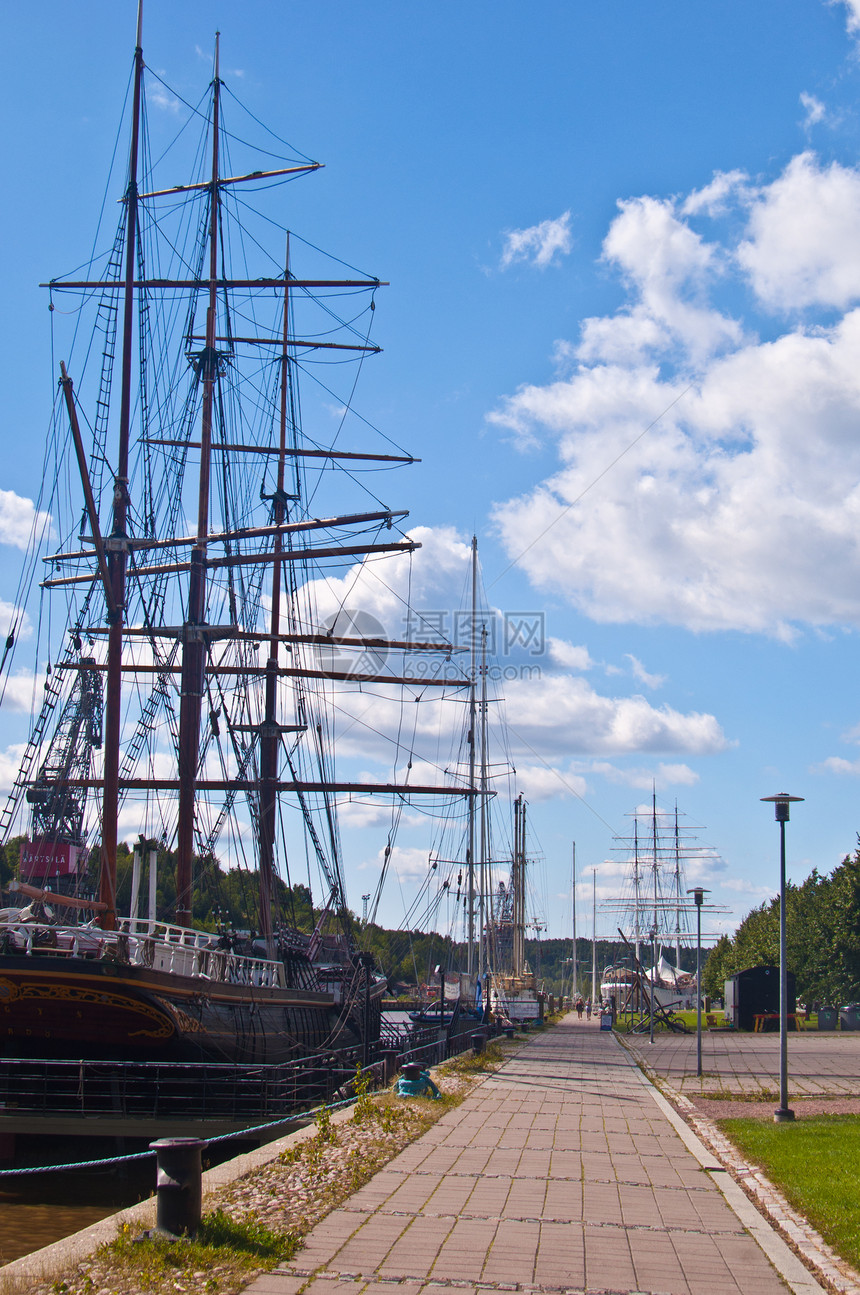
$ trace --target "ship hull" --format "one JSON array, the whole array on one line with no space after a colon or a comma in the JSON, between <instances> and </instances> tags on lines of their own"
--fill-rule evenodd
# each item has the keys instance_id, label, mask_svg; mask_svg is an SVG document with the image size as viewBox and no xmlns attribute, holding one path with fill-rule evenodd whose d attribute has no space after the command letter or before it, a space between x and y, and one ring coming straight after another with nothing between
<instances>
[{"instance_id":1,"label":"ship hull","mask_svg":"<svg viewBox=\"0 0 860 1295\"><path fill-rule=\"evenodd\" d=\"M344 1015L331 994L298 989L222 983L208 984L195 977L163 973L150 968L84 960L9 956L0 958L0 1055L8 1057L74 1058L107 1060L200 1061L240 1064L278 1064L327 1048L350 1048L360 1043L363 1021ZM378 1017L384 983L371 986L370 1021Z\"/></svg>"}]
</instances>

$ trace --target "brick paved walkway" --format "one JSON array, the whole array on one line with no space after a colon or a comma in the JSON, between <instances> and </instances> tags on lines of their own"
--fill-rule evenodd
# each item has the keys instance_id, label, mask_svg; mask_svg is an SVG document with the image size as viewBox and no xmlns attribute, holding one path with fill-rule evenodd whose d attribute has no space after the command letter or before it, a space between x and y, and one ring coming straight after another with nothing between
<instances>
[{"instance_id":1,"label":"brick paved walkway","mask_svg":"<svg viewBox=\"0 0 860 1295\"><path fill-rule=\"evenodd\" d=\"M652 1046L646 1036L624 1035L625 1042L647 1067L667 1079L675 1089L688 1095L774 1094L778 1089L779 1059L779 1033L759 1034L717 1030L703 1033L703 1078L696 1077L696 1033L682 1035L657 1033ZM821 1032L809 1030L788 1034L789 1096L860 1096L860 1032Z\"/></svg>"},{"instance_id":2,"label":"brick paved walkway","mask_svg":"<svg viewBox=\"0 0 860 1295\"><path fill-rule=\"evenodd\" d=\"M438 1295L451 1286L469 1291L538 1289L549 1292L630 1292L675 1295L775 1295L788 1289L695 1155L685 1145L635 1066L611 1035L568 1017L560 1026L535 1038L314 1230L293 1262L254 1281L246 1295L391 1295L394 1283L404 1295ZM807 1293L822 1289L804 1272L790 1287Z\"/></svg>"}]
</instances>

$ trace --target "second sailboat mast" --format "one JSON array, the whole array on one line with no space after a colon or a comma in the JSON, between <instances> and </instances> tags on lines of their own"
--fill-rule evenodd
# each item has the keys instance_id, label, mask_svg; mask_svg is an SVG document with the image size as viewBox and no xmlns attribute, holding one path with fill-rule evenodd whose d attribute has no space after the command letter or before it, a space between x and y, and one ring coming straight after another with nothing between
<instances>
[{"instance_id":1,"label":"second sailboat mast","mask_svg":"<svg viewBox=\"0 0 860 1295\"><path fill-rule=\"evenodd\" d=\"M206 586L205 563L209 523L210 467L214 397L219 367L219 358L216 347L219 190L219 140L220 120L219 34L216 34L212 111L212 152L209 243L209 281L204 350L198 359L202 391L201 439L196 540L191 551L187 617L183 644L179 738L179 782L176 896L176 920L181 925L190 925L193 874L195 802L199 754L200 726L207 648L204 626L206 611Z\"/></svg>"}]
</instances>

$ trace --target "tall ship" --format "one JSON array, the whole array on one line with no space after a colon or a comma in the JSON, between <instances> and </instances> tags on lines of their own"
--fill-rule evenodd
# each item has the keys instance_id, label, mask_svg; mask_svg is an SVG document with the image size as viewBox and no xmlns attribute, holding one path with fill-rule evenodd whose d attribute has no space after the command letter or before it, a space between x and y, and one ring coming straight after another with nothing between
<instances>
[{"instance_id":1,"label":"tall ship","mask_svg":"<svg viewBox=\"0 0 860 1295\"><path fill-rule=\"evenodd\" d=\"M543 1017L544 996L539 981L525 959L527 838L527 803L521 793L516 799L513 806L514 818L513 848L509 883L500 882L495 893L495 905L489 914L487 930L487 958L490 968L485 978L486 994L492 1017L515 1024L534 1023Z\"/></svg>"},{"instance_id":2,"label":"tall ship","mask_svg":"<svg viewBox=\"0 0 860 1295\"><path fill-rule=\"evenodd\" d=\"M142 1061L277 1063L330 1049L372 1045L378 1039L385 978L357 945L344 885L342 802L469 804L476 794L474 779L416 778L395 739L391 775L375 783L339 758L340 729L351 728L352 755L374 728L373 697L402 694L410 703L461 694L471 683L449 642L386 636L375 620L354 610L351 591L374 563L408 559L418 546L404 529L406 514L381 500L383 474L415 459L352 413L352 388L362 364L380 349L371 336L381 280L329 258L288 230L284 218L286 186L321 167L269 131L259 157L245 141L259 126L221 79L217 37L207 97L189 107L174 143L157 138L146 110L147 80L168 91L144 63L140 14L129 95L127 170L117 193L117 229L98 232L92 259L47 283L57 386L24 575L0 670L0 706L35 625L37 702L17 776L0 820L7 856L20 845L17 873L0 912L0 1054L8 1058L70 1058ZM200 896L226 873L242 872L246 920L219 918L216 900L200 915ZM302 868L320 879L310 921L293 920ZM333 391L326 363L352 366L344 395ZM303 421L301 391L309 380L318 396ZM191 171L182 179L174 169L184 156Z\"/></svg>"},{"instance_id":3,"label":"tall ship","mask_svg":"<svg viewBox=\"0 0 860 1295\"><path fill-rule=\"evenodd\" d=\"M655 1002L664 1008L690 1009L696 1006L696 972L682 969L683 951L694 946L694 907L687 892L687 867L699 873L716 857L713 848L701 844L675 804L673 811L657 805L656 789L652 791L650 808L632 813L632 832L616 839L615 850L624 856L626 866L623 892L600 905L623 935L628 949L619 963L604 969L600 985L600 1000L615 1004L617 1012L640 1011L653 993Z\"/></svg>"}]
</instances>

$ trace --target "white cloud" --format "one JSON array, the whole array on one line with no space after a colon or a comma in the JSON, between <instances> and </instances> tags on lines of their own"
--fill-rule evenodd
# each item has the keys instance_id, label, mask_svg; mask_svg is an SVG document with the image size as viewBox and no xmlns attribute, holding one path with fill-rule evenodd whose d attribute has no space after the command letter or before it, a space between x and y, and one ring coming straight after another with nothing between
<instances>
[{"instance_id":1,"label":"white cloud","mask_svg":"<svg viewBox=\"0 0 860 1295\"><path fill-rule=\"evenodd\" d=\"M44 680L41 676L35 680L32 672L24 669L7 676L5 680L0 683L0 692L5 707L14 712L25 713L29 712L35 695L37 706L40 702L40 695Z\"/></svg>"},{"instance_id":2,"label":"white cloud","mask_svg":"<svg viewBox=\"0 0 860 1295\"><path fill-rule=\"evenodd\" d=\"M860 0L828 0L832 4L844 4L847 11L846 16L846 28L850 35L860 31Z\"/></svg>"},{"instance_id":3,"label":"white cloud","mask_svg":"<svg viewBox=\"0 0 860 1295\"><path fill-rule=\"evenodd\" d=\"M826 113L825 105L814 96L806 92L801 92L800 100L805 112L803 126L807 130L824 120Z\"/></svg>"},{"instance_id":4,"label":"white cloud","mask_svg":"<svg viewBox=\"0 0 860 1295\"><path fill-rule=\"evenodd\" d=\"M549 637L548 644L550 658L556 664L570 670L583 671L589 670L593 665L587 647L579 646L557 638Z\"/></svg>"},{"instance_id":5,"label":"white cloud","mask_svg":"<svg viewBox=\"0 0 860 1295\"><path fill-rule=\"evenodd\" d=\"M630 661L633 675L640 682L650 689L656 689L662 687L666 679L664 675L653 674L649 673L638 659L632 654L626 654L626 658Z\"/></svg>"},{"instance_id":6,"label":"white cloud","mask_svg":"<svg viewBox=\"0 0 860 1295\"><path fill-rule=\"evenodd\" d=\"M432 863L428 849L393 846L388 868L401 880L424 880ZM384 861L384 849L380 849L374 861L359 865L359 870L375 869L381 871Z\"/></svg>"},{"instance_id":7,"label":"white cloud","mask_svg":"<svg viewBox=\"0 0 860 1295\"><path fill-rule=\"evenodd\" d=\"M147 104L175 115L180 111L180 101L166 90L163 85L153 84L147 92Z\"/></svg>"},{"instance_id":8,"label":"white cloud","mask_svg":"<svg viewBox=\"0 0 860 1295\"><path fill-rule=\"evenodd\" d=\"M838 775L860 776L860 760L850 761L842 757L827 757L822 763L810 767L812 772L832 773Z\"/></svg>"},{"instance_id":9,"label":"white cloud","mask_svg":"<svg viewBox=\"0 0 860 1295\"><path fill-rule=\"evenodd\" d=\"M0 490L0 543L8 544L25 551L34 529L46 532L50 525L50 518L47 513L37 512L32 501L19 496L12 491Z\"/></svg>"},{"instance_id":10,"label":"white cloud","mask_svg":"<svg viewBox=\"0 0 860 1295\"><path fill-rule=\"evenodd\" d=\"M691 229L682 200L635 199L625 203L606 240L605 254L627 284L627 299L616 315L585 321L579 348L558 346L555 353L569 362L567 375L541 386L528 384L502 400L488 419L523 443L555 444L559 462L555 473L497 508L494 519L509 555L542 591L560 593L596 621L670 623L696 630L738 629L791 639L800 625L860 625L860 442L855 434L860 418L860 309L849 304L860 297L860 171L821 165L804 153L769 185L758 187L741 229L733 217L722 240L707 244ZM710 304L734 272L733 301L747 284L747 310L850 305L846 312L815 326L798 324L761 341Z\"/></svg>"},{"instance_id":11,"label":"white cloud","mask_svg":"<svg viewBox=\"0 0 860 1295\"><path fill-rule=\"evenodd\" d=\"M717 172L710 183L701 189L693 191L683 202L680 209L683 216L691 216L703 214L713 217L724 213L731 199L744 195L749 183L749 178L745 172L738 170L727 172Z\"/></svg>"},{"instance_id":12,"label":"white cloud","mask_svg":"<svg viewBox=\"0 0 860 1295\"><path fill-rule=\"evenodd\" d=\"M620 767L608 762L594 762L590 768L592 773L602 776L614 784L625 785L639 789L649 789L655 785L663 790L671 786L692 786L699 782L700 776L687 765L682 763L671 764L659 763L656 768L650 767Z\"/></svg>"},{"instance_id":13,"label":"white cloud","mask_svg":"<svg viewBox=\"0 0 860 1295\"><path fill-rule=\"evenodd\" d=\"M860 172L835 162L822 166L812 152L793 157L782 176L760 191L751 209L748 236L738 247L738 262L749 275L754 289L766 306L787 312L815 305L843 310L860 298Z\"/></svg>"},{"instance_id":14,"label":"white cloud","mask_svg":"<svg viewBox=\"0 0 860 1295\"><path fill-rule=\"evenodd\" d=\"M5 640L14 622L18 619L17 627L15 632L17 642L32 636L32 623L27 613L21 614L19 609L7 601L0 599L0 634Z\"/></svg>"},{"instance_id":15,"label":"white cloud","mask_svg":"<svg viewBox=\"0 0 860 1295\"><path fill-rule=\"evenodd\" d=\"M651 754L671 756L708 754L725 749L728 741L714 715L679 711L667 705L656 707L643 697L605 696L592 687L580 673L594 666L586 646L550 637L546 657L526 661L529 668L499 685L505 704L490 708L490 748L498 752L501 727L518 771L518 785L537 798L585 794L588 768L566 766L570 757ZM342 688L335 693L336 718L334 735L341 767L349 763L349 778L367 782L390 781L393 743L398 743L396 780L404 779L407 761L411 761L410 782L435 786L465 782L468 756L464 741L464 708L428 689L420 703L404 709L399 692L379 686L367 691ZM470 545L452 529L413 531L423 544L410 565L413 600L417 609L446 611L446 628L469 597ZM315 582L308 592L320 605L320 614L329 615L341 604L373 615L393 638L403 636L401 590L405 593L409 573L396 571L403 563L357 567L339 580ZM387 821L371 805L346 805L345 812L355 827L379 825Z\"/></svg>"},{"instance_id":16,"label":"white cloud","mask_svg":"<svg viewBox=\"0 0 860 1295\"><path fill-rule=\"evenodd\" d=\"M724 889L733 891L760 903L771 898L774 893L773 888L754 884L745 878L734 877L722 880L721 885Z\"/></svg>"},{"instance_id":17,"label":"white cloud","mask_svg":"<svg viewBox=\"0 0 860 1295\"><path fill-rule=\"evenodd\" d=\"M723 272L723 258L717 246L705 242L679 215L673 202L646 196L619 202L620 214L614 219L603 245L603 258L619 270L637 297L631 309L620 312L617 322L633 355L646 348L664 350L679 347L696 362L715 351L739 342L741 334L737 322L711 307L705 298L708 285ZM592 320L585 321L579 355L585 361L611 358L606 346L617 357L618 340Z\"/></svg>"},{"instance_id":18,"label":"white cloud","mask_svg":"<svg viewBox=\"0 0 860 1295\"><path fill-rule=\"evenodd\" d=\"M539 680L513 680L505 685L507 715L514 752L520 742L523 750L613 755L639 752L709 754L727 749L728 743L715 716L694 712L684 714L668 706L655 708L643 697L607 697L599 694L583 679L572 675L543 675Z\"/></svg>"},{"instance_id":19,"label":"white cloud","mask_svg":"<svg viewBox=\"0 0 860 1295\"><path fill-rule=\"evenodd\" d=\"M570 229L571 212L567 211L555 219L548 219L528 228L506 231L500 264L503 269L516 262L527 261L539 268L547 268L557 256L561 257L569 253L572 245L572 235Z\"/></svg>"},{"instance_id":20,"label":"white cloud","mask_svg":"<svg viewBox=\"0 0 860 1295\"><path fill-rule=\"evenodd\" d=\"M18 772L21 760L25 750L25 744L16 744L8 747L0 753L0 792L6 794L11 790Z\"/></svg>"},{"instance_id":21,"label":"white cloud","mask_svg":"<svg viewBox=\"0 0 860 1295\"><path fill-rule=\"evenodd\" d=\"M535 803L555 798L560 796L585 798L587 791L586 779L580 774L547 766L522 764L517 762L517 787L525 796L528 801Z\"/></svg>"}]
</instances>

